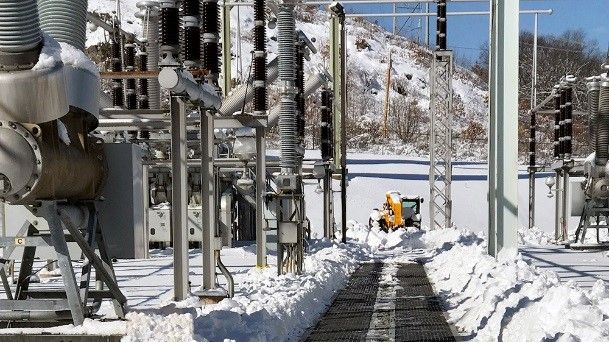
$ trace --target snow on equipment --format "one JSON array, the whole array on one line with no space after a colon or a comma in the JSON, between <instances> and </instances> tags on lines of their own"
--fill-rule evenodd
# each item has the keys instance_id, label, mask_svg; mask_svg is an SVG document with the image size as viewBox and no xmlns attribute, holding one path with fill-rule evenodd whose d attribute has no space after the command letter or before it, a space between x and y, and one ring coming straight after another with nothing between
<instances>
[{"instance_id":1,"label":"snow on equipment","mask_svg":"<svg viewBox=\"0 0 609 342\"><path fill-rule=\"evenodd\" d=\"M406 196L397 191L390 191L386 193L386 200L381 209L374 209L370 216L369 225L372 226L376 221L382 230L387 231L405 227L421 227L421 219L420 210L421 204L425 201L419 196Z\"/></svg>"}]
</instances>

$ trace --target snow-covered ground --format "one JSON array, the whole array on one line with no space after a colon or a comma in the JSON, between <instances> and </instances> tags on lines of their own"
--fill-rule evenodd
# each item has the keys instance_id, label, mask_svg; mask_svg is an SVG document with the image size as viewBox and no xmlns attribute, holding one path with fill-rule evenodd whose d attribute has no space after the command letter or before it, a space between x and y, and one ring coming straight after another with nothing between
<instances>
[{"instance_id":1,"label":"snow-covered ground","mask_svg":"<svg viewBox=\"0 0 609 342\"><path fill-rule=\"evenodd\" d=\"M194 298L178 303L172 302L172 265L171 250L153 252L150 260L119 260L115 265L120 286L128 297L129 312L127 321L112 321L111 305L105 303L100 311L111 321L101 322L89 320L81 327L62 327L39 330L53 333L127 334L129 341L166 340L198 340L279 341L299 338L321 315L359 263L379 259L388 262L424 261L428 274L445 305L451 323L467 338L483 341L495 341L501 336L505 341L556 339L591 341L609 338L609 294L602 280L608 280L609 260L603 253L568 252L548 245L553 223L540 218L540 223L546 223L549 232L521 230L522 254L505 253L497 260L486 255L483 236L486 215L484 169L482 164L459 164L456 169L455 195L463 199L455 202L458 226L472 227L471 231L455 229L438 231L401 230L388 234L359 225L356 221L366 222L370 209L379 205L387 189L394 189L427 195L427 164L424 160L351 154L349 167L351 174L348 208L350 218L348 235L350 242L347 246L328 241L314 240L306 257L305 275L275 276L275 255L269 255L270 268L262 270L255 269L255 246L249 246L222 250L222 258L236 278L236 293L234 298L224 300L216 305L204 305ZM313 191L315 183L307 187L308 210L314 229L320 234L321 199ZM190 253L190 272L191 288L196 289L201 283L201 253L193 249ZM539 214L551 217L552 200L541 197ZM21 330L3 329L0 334L13 333Z\"/></svg>"}]
</instances>

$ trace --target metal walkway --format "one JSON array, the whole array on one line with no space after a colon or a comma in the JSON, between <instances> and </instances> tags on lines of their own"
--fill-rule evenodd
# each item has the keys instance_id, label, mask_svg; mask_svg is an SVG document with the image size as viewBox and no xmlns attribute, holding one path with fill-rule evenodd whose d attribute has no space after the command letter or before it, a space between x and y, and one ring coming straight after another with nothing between
<instances>
[{"instance_id":1,"label":"metal walkway","mask_svg":"<svg viewBox=\"0 0 609 342\"><path fill-rule=\"evenodd\" d=\"M308 341L456 341L451 329L445 319L442 308L432 289L423 266L419 264L393 264L371 263L362 265L351 277L347 286L339 294L324 316L306 339Z\"/></svg>"}]
</instances>

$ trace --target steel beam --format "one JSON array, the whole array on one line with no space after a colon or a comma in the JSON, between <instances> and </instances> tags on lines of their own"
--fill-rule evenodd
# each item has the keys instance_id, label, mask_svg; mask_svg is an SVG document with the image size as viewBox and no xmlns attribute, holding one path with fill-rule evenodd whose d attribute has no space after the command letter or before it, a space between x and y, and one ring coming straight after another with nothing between
<instances>
[{"instance_id":1,"label":"steel beam","mask_svg":"<svg viewBox=\"0 0 609 342\"><path fill-rule=\"evenodd\" d=\"M172 195L171 218L171 226L173 242L174 296L174 300L179 301L186 299L189 294L189 282L188 233L187 227L188 217L188 198L187 189L188 185L187 172L186 116L186 104L183 97L172 95L170 100L171 116L171 150L172 162L171 166L172 178Z\"/></svg>"},{"instance_id":2,"label":"steel beam","mask_svg":"<svg viewBox=\"0 0 609 342\"><path fill-rule=\"evenodd\" d=\"M266 151L265 132L264 128L256 128L256 149L257 153L256 164L256 233L257 261L256 266L259 268L267 268L266 232L265 229L266 228L264 216L264 198L266 190L266 165L265 161Z\"/></svg>"},{"instance_id":3,"label":"steel beam","mask_svg":"<svg viewBox=\"0 0 609 342\"><path fill-rule=\"evenodd\" d=\"M503 249L516 249L518 244L517 239L518 217L518 198L517 194L518 174L518 96L513 90L518 88L518 80L519 68L518 60L519 46L519 2L506 0L492 0L491 5L490 76L490 118L489 141L489 218L488 251L490 255L495 256Z\"/></svg>"}]
</instances>

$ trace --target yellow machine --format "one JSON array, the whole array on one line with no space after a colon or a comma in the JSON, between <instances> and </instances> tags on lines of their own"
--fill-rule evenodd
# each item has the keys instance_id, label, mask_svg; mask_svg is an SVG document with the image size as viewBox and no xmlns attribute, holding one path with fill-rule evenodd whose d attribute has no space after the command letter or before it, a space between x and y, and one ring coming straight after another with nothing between
<instances>
[{"instance_id":1,"label":"yellow machine","mask_svg":"<svg viewBox=\"0 0 609 342\"><path fill-rule=\"evenodd\" d=\"M405 227L415 227L420 228L421 222L420 207L424 200L419 196L405 196L397 191L390 191L386 193L386 200L381 209L375 209L371 215L369 222L370 226L372 226L374 222L377 222L382 230L387 231Z\"/></svg>"}]
</instances>

